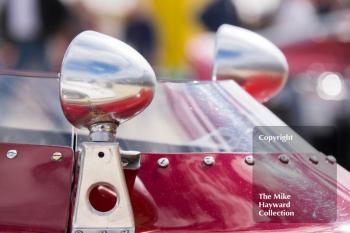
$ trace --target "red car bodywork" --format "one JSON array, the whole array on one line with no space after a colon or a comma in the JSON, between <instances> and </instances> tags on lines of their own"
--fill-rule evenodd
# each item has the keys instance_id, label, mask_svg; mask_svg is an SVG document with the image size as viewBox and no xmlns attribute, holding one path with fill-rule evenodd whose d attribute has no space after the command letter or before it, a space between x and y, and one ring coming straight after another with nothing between
<instances>
[{"instance_id":1,"label":"red car bodywork","mask_svg":"<svg viewBox=\"0 0 350 233\"><path fill-rule=\"evenodd\" d=\"M136 226L136 232L238 232L242 231L249 232L345 232L349 231L350 207L350 174L338 165L338 180L330 180L326 170L335 169L336 164L329 163L325 158L317 164L310 162L308 158L302 155L295 156L288 164L281 163L276 157L270 163L271 169L278 170L274 178L283 183L287 183L289 174L296 170L303 170L303 182L291 188L269 184L265 188L273 192L285 191L292 194L301 200L310 200L309 205L313 205L321 195L330 195L327 182L337 182L337 220L332 223L303 223L285 224L281 218L281 223L272 223L268 220L263 223L256 223L253 218L253 213L252 188L253 182L252 173L254 165L248 165L244 158L249 154L217 153L193 153L189 154L142 154L141 169L134 171L126 170L125 174L133 207ZM68 211L70 203L73 161L73 153L70 148L12 144L0 144L0 154L5 154L8 149L16 149L19 155L11 160L1 157L0 169L2 173L0 181L0 201L2 208L0 212L0 228L2 232L66 232L69 218L72 214L72 210ZM169 159L170 163L168 167L164 168L157 166L157 160L163 156ZM211 166L204 165L202 161L206 155L213 155L215 159L215 164ZM52 161L51 154L58 151L64 155L60 161ZM293 210L300 213L309 206L294 205ZM322 192L314 192L315 183ZM256 162L263 157L256 157Z\"/></svg>"},{"instance_id":2,"label":"red car bodywork","mask_svg":"<svg viewBox=\"0 0 350 233\"><path fill-rule=\"evenodd\" d=\"M0 232L65 232L68 222L70 202L73 168L74 163L73 152L71 148L47 146L43 146L12 144L0 144L0 177ZM12 159L6 159L6 152L12 149L17 150L18 156ZM60 161L54 161L51 157L54 152L60 152L63 156Z\"/></svg>"}]
</instances>

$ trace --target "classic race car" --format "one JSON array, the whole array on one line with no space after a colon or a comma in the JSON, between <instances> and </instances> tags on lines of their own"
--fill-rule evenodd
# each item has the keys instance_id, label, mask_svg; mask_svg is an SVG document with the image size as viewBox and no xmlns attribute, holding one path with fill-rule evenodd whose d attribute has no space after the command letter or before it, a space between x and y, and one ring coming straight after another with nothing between
<instances>
[{"instance_id":1,"label":"classic race car","mask_svg":"<svg viewBox=\"0 0 350 233\"><path fill-rule=\"evenodd\" d=\"M72 41L65 54L60 74L2 71L0 78L0 232L60 232L89 233L174 232L350 232L350 173L337 164L335 157L318 152L258 101L265 101L277 94L286 82L288 67L283 54L270 42L250 31L224 24L217 33L216 52L212 81L184 81L156 80L155 74L146 60L133 49L117 39L92 31L82 32Z\"/></svg>"}]
</instances>

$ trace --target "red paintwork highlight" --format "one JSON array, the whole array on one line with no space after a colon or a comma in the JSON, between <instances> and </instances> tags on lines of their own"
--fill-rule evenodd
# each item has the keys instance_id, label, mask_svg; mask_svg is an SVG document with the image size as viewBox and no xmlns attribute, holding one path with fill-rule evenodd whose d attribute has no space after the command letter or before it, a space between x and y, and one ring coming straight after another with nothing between
<instances>
[{"instance_id":1,"label":"red paintwork highlight","mask_svg":"<svg viewBox=\"0 0 350 233\"><path fill-rule=\"evenodd\" d=\"M260 102L264 102L268 100L272 96L273 96L280 91L284 84L285 80L280 74L274 73L269 73L265 73L257 74L253 74L243 80L238 77L234 78L231 76L222 76L222 75L217 77L218 80L234 80L240 85L251 95Z\"/></svg>"},{"instance_id":2,"label":"red paintwork highlight","mask_svg":"<svg viewBox=\"0 0 350 233\"><path fill-rule=\"evenodd\" d=\"M152 101L153 97L153 90L150 88L144 88L139 91L138 95L128 97L122 100L119 100L118 103L113 102L109 103L99 104L96 108L92 110L90 105L82 106L78 104L64 104L63 110L68 119L76 119L71 121L73 122L77 119L85 119L87 115L91 114L95 114L99 112L107 113L112 111L116 119L124 119L129 116L134 115L141 111L143 107L148 105Z\"/></svg>"},{"instance_id":3,"label":"red paintwork highlight","mask_svg":"<svg viewBox=\"0 0 350 233\"><path fill-rule=\"evenodd\" d=\"M23 232L62 233L66 232L67 223L69 218L70 194L73 170L73 153L71 149L62 147L13 144L0 143L0 232ZM18 155L13 159L7 159L6 152L12 149L18 150ZM61 161L53 161L50 156L55 152L60 152L64 155Z\"/></svg>"},{"instance_id":4,"label":"red paintwork highlight","mask_svg":"<svg viewBox=\"0 0 350 233\"><path fill-rule=\"evenodd\" d=\"M293 75L305 72L310 69L322 69L319 71L331 71L343 73L347 69L349 65L350 43L341 41L335 37L329 37L318 40L314 40L306 41L285 46L281 48L282 51L285 55L288 61L290 74ZM314 65L317 64L317 66L312 68L311 65Z\"/></svg>"},{"instance_id":5,"label":"red paintwork highlight","mask_svg":"<svg viewBox=\"0 0 350 233\"><path fill-rule=\"evenodd\" d=\"M113 209L115 206L117 202L117 195L115 191L111 186L104 184L100 184L92 188L89 194L89 201L92 207L96 210L102 212L107 212Z\"/></svg>"},{"instance_id":6,"label":"red paintwork highlight","mask_svg":"<svg viewBox=\"0 0 350 233\"><path fill-rule=\"evenodd\" d=\"M244 162L245 154L209 153L216 157L215 166L206 166L201 162L206 153L196 154L142 154L141 168L137 173L135 181L129 172L125 174L128 183L135 183L129 191L133 207L137 229L137 232L221 232L287 232L340 232L341 228L345 230L350 221L350 174L342 168L338 167L337 221L333 223L298 223L290 224L265 222L261 223L256 223L253 218L252 183L252 167ZM326 170L334 169L336 165L332 165L325 160L320 161L318 165L312 164L306 156L300 156L289 164L283 164L277 159L271 160L271 169L276 170L275 175L266 180L266 189L272 191L282 190L290 193L294 196L304 200L311 200L302 205L294 206L295 210L312 207L312 201L317 201L321 194L329 196L327 182L337 182L328 178ZM304 182L300 183L299 188L304 188L304 192L285 186L274 186L270 179L272 178L280 183L289 184L288 175L292 169L299 169ZM166 168L159 168L156 161L161 157L167 157L171 164ZM313 188L315 183L319 189Z\"/></svg>"}]
</instances>

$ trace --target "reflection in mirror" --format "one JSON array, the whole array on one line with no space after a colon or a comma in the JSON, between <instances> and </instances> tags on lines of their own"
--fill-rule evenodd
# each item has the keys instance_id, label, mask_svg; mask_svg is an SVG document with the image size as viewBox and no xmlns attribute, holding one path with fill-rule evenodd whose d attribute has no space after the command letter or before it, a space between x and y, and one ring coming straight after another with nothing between
<instances>
[{"instance_id":1,"label":"reflection in mirror","mask_svg":"<svg viewBox=\"0 0 350 233\"><path fill-rule=\"evenodd\" d=\"M102 130L102 127L109 127L113 128L136 115L149 105L154 95L154 91L156 80L153 70L146 60L137 52L132 48L126 44L116 39L103 34L91 31L85 31L78 35L71 43L65 54L62 64L60 82L60 90L61 104L66 117L76 128L88 128L92 131L97 130Z\"/></svg>"},{"instance_id":2,"label":"reflection in mirror","mask_svg":"<svg viewBox=\"0 0 350 233\"><path fill-rule=\"evenodd\" d=\"M266 102L280 91L284 85L286 81L288 73L288 65L285 57L277 47L261 36L248 30L234 26L228 25L222 25L218 30L216 36L216 48L212 78L214 80L222 80L229 79L234 80L243 87L243 88L260 102Z\"/></svg>"}]
</instances>

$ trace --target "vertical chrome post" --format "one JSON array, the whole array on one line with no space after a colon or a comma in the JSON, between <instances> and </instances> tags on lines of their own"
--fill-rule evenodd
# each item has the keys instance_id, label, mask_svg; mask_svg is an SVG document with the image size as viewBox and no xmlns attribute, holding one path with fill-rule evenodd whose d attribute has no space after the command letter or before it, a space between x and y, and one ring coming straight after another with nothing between
<instances>
[{"instance_id":1,"label":"vertical chrome post","mask_svg":"<svg viewBox=\"0 0 350 233\"><path fill-rule=\"evenodd\" d=\"M106 232L120 233L133 232L135 228L133 214L123 170L121 163L121 157L119 151L119 145L116 143L104 143L86 142L82 144L82 151L80 155L80 170L77 193L75 203L72 227L72 232L95 233L99 233L104 230ZM106 198L110 195L108 203L94 203L93 201L98 202L98 197L92 197L92 195L99 195L93 192L94 189L100 189L101 199ZM115 196L115 202L112 200Z\"/></svg>"},{"instance_id":2,"label":"vertical chrome post","mask_svg":"<svg viewBox=\"0 0 350 233\"><path fill-rule=\"evenodd\" d=\"M60 79L60 94L62 109L68 121L78 128L89 128L91 141L82 143L82 150L79 156L79 177L77 186L71 230L74 233L131 233L135 232L135 226L132 209L123 170L123 165L129 169L138 169L140 154L136 152L128 153L120 150L119 145L115 142L117 128L120 124L141 112L149 105L153 98L156 80L153 70L144 58L132 48L120 41L113 38L96 32L87 31L78 35L71 43L65 54L62 65Z\"/></svg>"}]
</instances>

